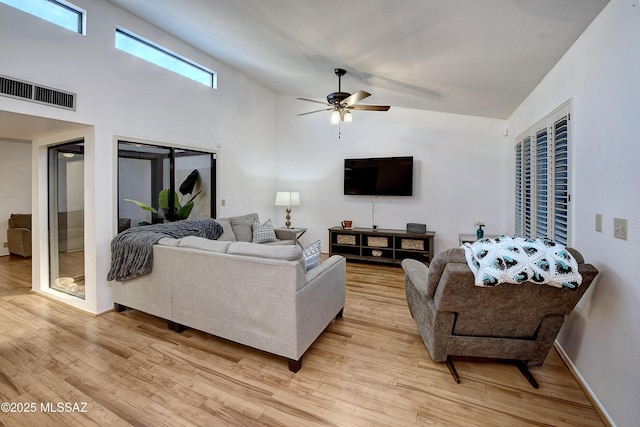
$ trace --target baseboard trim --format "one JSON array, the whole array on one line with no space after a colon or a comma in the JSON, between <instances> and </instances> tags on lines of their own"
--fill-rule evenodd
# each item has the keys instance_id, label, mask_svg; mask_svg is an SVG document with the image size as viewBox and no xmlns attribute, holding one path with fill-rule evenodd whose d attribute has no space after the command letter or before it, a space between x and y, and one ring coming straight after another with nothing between
<instances>
[{"instance_id":1,"label":"baseboard trim","mask_svg":"<svg viewBox=\"0 0 640 427\"><path fill-rule=\"evenodd\" d=\"M600 418L607 427L615 427L615 424L608 414L599 400L575 366L558 341L554 341L554 347L557 352L584 392L598 414Z\"/></svg>"}]
</instances>

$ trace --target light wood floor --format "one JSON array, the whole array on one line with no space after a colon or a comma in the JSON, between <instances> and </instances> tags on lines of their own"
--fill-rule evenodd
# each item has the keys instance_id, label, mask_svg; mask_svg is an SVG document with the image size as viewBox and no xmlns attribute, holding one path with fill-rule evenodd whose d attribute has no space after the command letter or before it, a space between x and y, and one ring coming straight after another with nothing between
<instances>
[{"instance_id":1,"label":"light wood floor","mask_svg":"<svg viewBox=\"0 0 640 427\"><path fill-rule=\"evenodd\" d=\"M166 321L132 310L93 317L29 292L31 280L30 261L14 257L0 257L0 401L14 405L36 403L36 413L0 413L0 426L144 425L153 426L229 425L258 426L319 426L603 426L602 421L554 349L542 367L531 368L541 387L534 390L514 366L488 363L456 362L462 383L456 385L444 364L432 362L406 306L401 268L348 264L347 302L343 318L331 323L306 354L298 374L291 373L284 359L191 330L178 334L167 329ZM43 411L41 404L74 403L87 412Z\"/></svg>"}]
</instances>

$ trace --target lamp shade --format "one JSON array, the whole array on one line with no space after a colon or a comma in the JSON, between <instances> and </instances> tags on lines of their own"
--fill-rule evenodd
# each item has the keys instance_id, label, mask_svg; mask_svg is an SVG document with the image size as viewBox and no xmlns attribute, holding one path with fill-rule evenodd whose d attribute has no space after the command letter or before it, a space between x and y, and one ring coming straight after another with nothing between
<instances>
[{"instance_id":1,"label":"lamp shade","mask_svg":"<svg viewBox=\"0 0 640 427\"><path fill-rule=\"evenodd\" d=\"M277 192L275 202L275 206L288 206L286 207L295 206L300 206L300 192Z\"/></svg>"}]
</instances>

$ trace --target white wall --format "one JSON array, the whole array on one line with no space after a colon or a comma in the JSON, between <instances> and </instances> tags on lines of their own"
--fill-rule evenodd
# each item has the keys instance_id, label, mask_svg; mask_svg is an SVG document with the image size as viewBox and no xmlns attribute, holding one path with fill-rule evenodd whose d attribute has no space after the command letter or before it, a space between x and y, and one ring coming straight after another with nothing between
<instances>
[{"instance_id":1,"label":"white wall","mask_svg":"<svg viewBox=\"0 0 640 427\"><path fill-rule=\"evenodd\" d=\"M354 111L354 123L340 125L342 138L338 139L338 127L329 124L329 111L297 117L299 113L309 111L309 104L294 99L293 95L281 95L279 102L278 153L278 190L301 191L301 206L292 208L292 224L310 228L302 240L305 244L321 239L323 251L328 251L328 227L337 226L344 219L352 219L355 227L372 227L372 204L369 196L344 196L343 191L344 158L399 156L414 156L414 197L382 197L377 199L374 216L380 228L405 229L408 222L426 223L428 229L436 232L436 252L458 246L458 233L475 233L477 220L487 223L486 232L492 234L513 233L513 210L508 201L512 199L512 177L505 167L513 158L513 149L503 134L506 121L393 107L387 112L372 112ZM284 211L279 209L276 224L284 224Z\"/></svg>"},{"instance_id":2,"label":"white wall","mask_svg":"<svg viewBox=\"0 0 640 427\"><path fill-rule=\"evenodd\" d=\"M12 213L31 213L31 145L26 142L20 142L5 140L0 140L0 201L0 242L7 242L7 237L8 219ZM0 246L0 256L9 254L8 250L2 243Z\"/></svg>"},{"instance_id":3,"label":"white wall","mask_svg":"<svg viewBox=\"0 0 640 427\"><path fill-rule=\"evenodd\" d=\"M569 98L573 100L573 144L572 243L600 271L599 280L563 328L559 341L581 375L615 424L621 426L637 425L640 414L640 370L637 359L640 346L640 264L636 260L640 252L640 193L637 186L640 181L640 171L637 160L640 156L640 47L640 4L636 1L612 0L564 57L509 119L509 127L517 134ZM629 240L614 239L613 234L613 217L629 219ZM603 214L603 232L595 232L595 213Z\"/></svg>"},{"instance_id":4,"label":"white wall","mask_svg":"<svg viewBox=\"0 0 640 427\"><path fill-rule=\"evenodd\" d=\"M276 98L273 92L254 82L236 70L204 54L104 0L75 0L75 4L87 10L87 36L79 35L0 3L0 56L2 60L2 74L77 93L77 111L73 112L0 96L0 110L58 119L89 125L85 162L85 183L91 190L85 197L86 220L99 225L91 230L91 224L86 225L86 261L87 275L95 266L96 295L92 303L88 289L86 302L79 307L96 313L112 307L111 286L106 280L110 259L110 241L117 228L116 207L117 138L136 140L218 152L218 194L227 204L217 212L222 216L258 211L261 216L269 216L274 210L272 198L276 190ZM218 90L213 90L114 48L115 25L120 25L218 72ZM43 145L55 143L55 139L47 136L36 142L34 165L44 167L39 159ZM46 214L46 200L35 195L33 210ZM44 265L34 258L39 267L34 270L34 282L45 275ZM46 171L45 167L33 178L37 182ZM34 184L34 190L47 192L44 187ZM47 241L37 235L36 242Z\"/></svg>"}]
</instances>

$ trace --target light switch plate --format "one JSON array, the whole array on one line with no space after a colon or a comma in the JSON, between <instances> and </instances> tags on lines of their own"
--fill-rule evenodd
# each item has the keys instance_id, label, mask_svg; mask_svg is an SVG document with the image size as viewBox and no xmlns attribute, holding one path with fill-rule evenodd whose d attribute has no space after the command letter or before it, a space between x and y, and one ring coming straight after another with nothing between
<instances>
[{"instance_id":1,"label":"light switch plate","mask_svg":"<svg viewBox=\"0 0 640 427\"><path fill-rule=\"evenodd\" d=\"M614 218L614 237L617 238L627 240L627 221L626 219L618 218Z\"/></svg>"},{"instance_id":2,"label":"light switch plate","mask_svg":"<svg viewBox=\"0 0 640 427\"><path fill-rule=\"evenodd\" d=\"M595 220L595 230L598 232L602 232L602 214L598 213L596 213Z\"/></svg>"}]
</instances>

